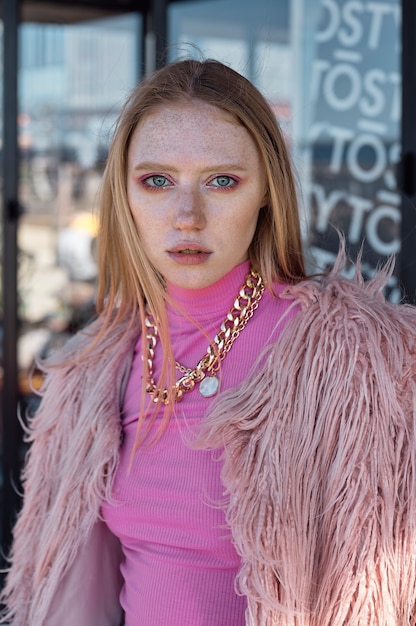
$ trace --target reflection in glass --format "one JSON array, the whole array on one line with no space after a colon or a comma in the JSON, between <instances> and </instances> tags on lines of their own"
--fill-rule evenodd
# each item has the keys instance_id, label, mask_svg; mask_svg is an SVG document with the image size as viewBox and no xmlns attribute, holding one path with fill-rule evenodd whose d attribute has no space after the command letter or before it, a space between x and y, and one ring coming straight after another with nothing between
<instances>
[{"instance_id":1,"label":"reflection in glass","mask_svg":"<svg viewBox=\"0 0 416 626\"><path fill-rule=\"evenodd\" d=\"M140 22L139 15L129 15L120 17L71 25L22 24L20 32L21 66L19 77L20 98L19 131L19 144L21 156L19 193L22 212L19 228L19 311L21 330L18 348L21 392L29 393L27 374L36 355L44 356L67 339L72 332L87 322L94 313L95 280L97 271L94 256L95 238L98 226L94 212L97 194L112 131L119 109L130 89L136 84L139 72L138 41Z\"/></svg>"}]
</instances>

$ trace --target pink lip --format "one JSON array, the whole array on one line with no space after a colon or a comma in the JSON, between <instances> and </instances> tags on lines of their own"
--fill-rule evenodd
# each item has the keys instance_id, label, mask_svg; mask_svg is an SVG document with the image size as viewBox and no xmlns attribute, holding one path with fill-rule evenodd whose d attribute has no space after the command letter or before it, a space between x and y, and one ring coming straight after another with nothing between
<instances>
[{"instance_id":1,"label":"pink lip","mask_svg":"<svg viewBox=\"0 0 416 626\"><path fill-rule=\"evenodd\" d=\"M211 252L204 247L198 244L185 242L176 245L167 251L169 257L177 263L185 265L195 265L205 263L210 256Z\"/></svg>"}]
</instances>

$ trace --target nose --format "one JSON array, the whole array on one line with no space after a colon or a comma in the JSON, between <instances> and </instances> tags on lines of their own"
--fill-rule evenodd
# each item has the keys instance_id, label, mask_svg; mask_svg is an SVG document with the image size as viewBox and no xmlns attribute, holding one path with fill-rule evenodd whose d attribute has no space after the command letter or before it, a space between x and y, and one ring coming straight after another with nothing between
<instances>
[{"instance_id":1,"label":"nose","mask_svg":"<svg viewBox=\"0 0 416 626\"><path fill-rule=\"evenodd\" d=\"M204 228L206 223L204 204L204 200L201 193L194 189L183 190L176 198L176 204L174 212L173 223L174 227L179 230L200 230Z\"/></svg>"}]
</instances>

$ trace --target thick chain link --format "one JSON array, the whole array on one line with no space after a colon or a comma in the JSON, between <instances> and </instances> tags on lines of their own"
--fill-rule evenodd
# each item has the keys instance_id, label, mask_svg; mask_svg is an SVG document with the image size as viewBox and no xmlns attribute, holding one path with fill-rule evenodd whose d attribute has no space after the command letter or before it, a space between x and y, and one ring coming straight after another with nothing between
<instances>
[{"instance_id":1,"label":"thick chain link","mask_svg":"<svg viewBox=\"0 0 416 626\"><path fill-rule=\"evenodd\" d=\"M189 369L176 362L176 367L184 375L173 385L174 401L180 401L185 393L191 391L195 385L203 380L207 373L214 373L219 370L221 362L230 350L232 345L253 315L258 306L264 291L264 285L261 276L252 270L248 275L236 298L232 307L228 313L212 343L208 346L207 351L194 369ZM148 374L146 382L146 391L151 395L154 402L169 403L169 391L165 389L158 389L153 378L153 366L154 354L158 333L157 326L152 317L147 315L145 321L146 326Z\"/></svg>"}]
</instances>

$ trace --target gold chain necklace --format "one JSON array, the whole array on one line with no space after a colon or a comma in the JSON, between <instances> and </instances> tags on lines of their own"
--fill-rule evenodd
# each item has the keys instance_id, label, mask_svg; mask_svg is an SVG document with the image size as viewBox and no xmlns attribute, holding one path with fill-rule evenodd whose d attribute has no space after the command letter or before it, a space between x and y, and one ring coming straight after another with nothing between
<instances>
[{"instance_id":1,"label":"gold chain necklace","mask_svg":"<svg viewBox=\"0 0 416 626\"><path fill-rule=\"evenodd\" d=\"M206 352L194 369L189 369L175 362L176 366L183 375L173 386L174 401L180 401L184 393L192 391L197 383L199 383L199 392L205 397L214 396L219 386L219 381L215 374L219 369L220 364L243 329L257 308L264 291L264 286L262 278L258 273L252 271L246 275L246 281L242 286L232 306L213 341L208 347ZM156 324L151 315L147 314L145 320L147 344L147 357L148 373L146 381L146 392L152 396L153 402L163 402L166 406L169 402L169 390L157 388L153 376L153 361L158 332Z\"/></svg>"}]
</instances>

